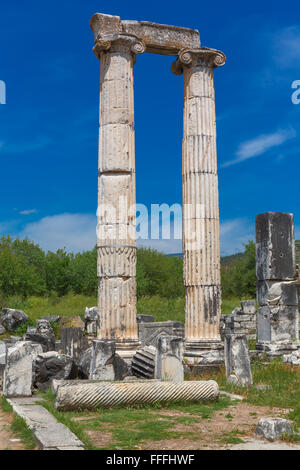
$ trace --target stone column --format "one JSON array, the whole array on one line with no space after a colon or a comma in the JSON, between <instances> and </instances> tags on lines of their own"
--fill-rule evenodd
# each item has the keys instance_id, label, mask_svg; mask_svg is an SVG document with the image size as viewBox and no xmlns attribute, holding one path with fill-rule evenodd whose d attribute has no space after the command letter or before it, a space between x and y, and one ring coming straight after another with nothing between
<instances>
[{"instance_id":1,"label":"stone column","mask_svg":"<svg viewBox=\"0 0 300 470\"><path fill-rule=\"evenodd\" d=\"M134 36L121 34L98 38L93 51L101 61L100 88L99 168L97 245L98 249L98 275L99 281L98 294L99 298L98 303L100 323L98 338L115 341L118 354L129 360L139 346L136 316L136 241L135 237L136 213L135 178L134 115L133 84L133 68L136 54L144 52L144 44Z\"/></svg>"},{"instance_id":2,"label":"stone column","mask_svg":"<svg viewBox=\"0 0 300 470\"><path fill-rule=\"evenodd\" d=\"M185 355L189 363L194 364L220 363L223 358L223 354L219 328L221 309L220 268L219 217L215 109L214 74L214 68L224 65L226 59L224 54L219 51L202 47L198 49L182 49L177 60L172 66L172 71L176 74L183 73L184 91L184 116L182 177L183 181L183 242L184 264L184 282L186 289L186 307L185 328L186 350Z\"/></svg>"},{"instance_id":3,"label":"stone column","mask_svg":"<svg viewBox=\"0 0 300 470\"><path fill-rule=\"evenodd\" d=\"M295 349L299 346L298 305L298 298L296 272L294 225L294 214L269 212L257 215L256 220L256 264L257 286L257 299L259 306L257 317L257 342L256 349L265 352L271 356L281 355Z\"/></svg>"}]
</instances>

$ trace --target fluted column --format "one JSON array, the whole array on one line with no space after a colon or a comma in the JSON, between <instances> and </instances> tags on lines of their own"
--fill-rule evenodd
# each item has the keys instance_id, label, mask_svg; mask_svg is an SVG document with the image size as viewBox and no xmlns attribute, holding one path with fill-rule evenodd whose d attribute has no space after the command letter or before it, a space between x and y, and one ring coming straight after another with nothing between
<instances>
[{"instance_id":1,"label":"fluted column","mask_svg":"<svg viewBox=\"0 0 300 470\"><path fill-rule=\"evenodd\" d=\"M185 326L186 348L186 354L198 356L197 350L212 349L220 347L219 325L221 310L220 268L220 241L218 191L214 80L214 68L224 64L226 59L223 53L214 49L200 48L191 50L185 49L180 51L178 59L172 66L172 71L176 74L183 73L184 91L184 116L182 177L183 181L183 242L184 264L184 282L186 289Z\"/></svg>"},{"instance_id":2,"label":"fluted column","mask_svg":"<svg viewBox=\"0 0 300 470\"><path fill-rule=\"evenodd\" d=\"M116 341L116 351L125 358L130 358L139 346L136 315L136 225L135 166L134 126L133 69L136 54L144 52L144 44L134 36L120 34L97 39L94 52L101 61L100 86L100 109L99 156L97 250L98 254L98 303L100 319L100 327L98 338Z\"/></svg>"}]
</instances>

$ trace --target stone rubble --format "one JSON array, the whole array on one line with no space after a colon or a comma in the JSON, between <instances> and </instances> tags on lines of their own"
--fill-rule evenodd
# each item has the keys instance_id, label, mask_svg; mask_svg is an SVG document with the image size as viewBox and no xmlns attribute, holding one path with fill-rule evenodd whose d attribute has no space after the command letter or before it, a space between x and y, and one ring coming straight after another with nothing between
<instances>
[{"instance_id":1,"label":"stone rubble","mask_svg":"<svg viewBox=\"0 0 300 470\"><path fill-rule=\"evenodd\" d=\"M298 350L291 353L292 354L283 355L282 359L283 361L284 362L292 365L293 366L300 366L300 350Z\"/></svg>"},{"instance_id":2,"label":"stone rubble","mask_svg":"<svg viewBox=\"0 0 300 470\"><path fill-rule=\"evenodd\" d=\"M64 354L73 358L76 364L77 364L81 354L89 348L89 343L87 338L84 333L83 329L80 327L71 327L67 328L61 328L61 349Z\"/></svg>"},{"instance_id":3,"label":"stone rubble","mask_svg":"<svg viewBox=\"0 0 300 470\"><path fill-rule=\"evenodd\" d=\"M52 328L48 320L44 319L37 320L37 328L28 328L26 333L23 339L26 341L30 341L36 343L41 344L42 348L43 348L43 352L51 351L55 350L55 336Z\"/></svg>"},{"instance_id":4,"label":"stone rubble","mask_svg":"<svg viewBox=\"0 0 300 470\"><path fill-rule=\"evenodd\" d=\"M114 341L104 340L94 340L92 348L92 354L90 370L89 379L94 380L106 380L110 381L117 380L123 380L125 376L129 375L129 367L128 363L121 358L116 352L116 345Z\"/></svg>"},{"instance_id":5,"label":"stone rubble","mask_svg":"<svg viewBox=\"0 0 300 470\"><path fill-rule=\"evenodd\" d=\"M136 377L147 379L153 379L155 372L156 358L157 350L154 346L150 345L151 346L145 346L137 351L133 357L131 366L132 372Z\"/></svg>"},{"instance_id":6,"label":"stone rubble","mask_svg":"<svg viewBox=\"0 0 300 470\"><path fill-rule=\"evenodd\" d=\"M84 319L85 317L85 329L89 335L93 336L97 336L98 329L100 328L100 321L97 307L92 307L90 308L86 307L85 312Z\"/></svg>"},{"instance_id":7,"label":"stone rubble","mask_svg":"<svg viewBox=\"0 0 300 470\"><path fill-rule=\"evenodd\" d=\"M33 386L40 390L45 391L50 387L53 379L72 379L76 378L77 374L77 370L72 357L59 353L55 351L49 351L51 352L41 353L36 356L33 362L32 370L33 376Z\"/></svg>"},{"instance_id":8,"label":"stone rubble","mask_svg":"<svg viewBox=\"0 0 300 470\"><path fill-rule=\"evenodd\" d=\"M256 340L256 305L255 300L248 300L244 301L241 301L241 308L235 308L230 315L222 315L220 323L220 328L221 336L228 334L245 334L248 340Z\"/></svg>"},{"instance_id":9,"label":"stone rubble","mask_svg":"<svg viewBox=\"0 0 300 470\"><path fill-rule=\"evenodd\" d=\"M4 308L1 313L0 318L0 324L5 330L10 331L14 331L20 326L24 324L28 321L28 317L23 311L14 309L6 308Z\"/></svg>"},{"instance_id":10,"label":"stone rubble","mask_svg":"<svg viewBox=\"0 0 300 470\"><path fill-rule=\"evenodd\" d=\"M278 440L284 434L292 434L293 430L291 422L285 419L281 418L261 418L258 423L254 432L258 436L263 437L271 441Z\"/></svg>"}]
</instances>

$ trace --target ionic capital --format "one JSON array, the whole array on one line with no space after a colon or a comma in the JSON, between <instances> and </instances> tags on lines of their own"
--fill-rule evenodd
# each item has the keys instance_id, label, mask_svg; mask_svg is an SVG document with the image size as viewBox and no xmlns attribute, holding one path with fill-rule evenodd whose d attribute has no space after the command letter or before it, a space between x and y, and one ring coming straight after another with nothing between
<instances>
[{"instance_id":1,"label":"ionic capital","mask_svg":"<svg viewBox=\"0 0 300 470\"><path fill-rule=\"evenodd\" d=\"M183 73L184 67L188 67L199 66L203 65L208 67L213 68L224 65L226 61L226 57L224 53L218 50L204 47L195 49L185 48L180 50L178 57L176 61L172 63L171 69L174 74L179 75Z\"/></svg>"},{"instance_id":2,"label":"ionic capital","mask_svg":"<svg viewBox=\"0 0 300 470\"><path fill-rule=\"evenodd\" d=\"M140 39L134 35L128 34L121 34L103 35L98 35L95 40L95 46L92 48L97 58L100 59L101 57L101 53L109 50L114 51L125 51L130 52L133 56L144 53L146 48L144 42Z\"/></svg>"}]
</instances>

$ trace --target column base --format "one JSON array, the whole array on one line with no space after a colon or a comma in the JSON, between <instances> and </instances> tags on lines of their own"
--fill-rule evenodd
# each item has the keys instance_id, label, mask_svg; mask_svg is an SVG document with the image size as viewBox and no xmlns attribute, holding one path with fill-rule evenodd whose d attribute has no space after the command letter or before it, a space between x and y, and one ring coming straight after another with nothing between
<instances>
[{"instance_id":1,"label":"column base","mask_svg":"<svg viewBox=\"0 0 300 470\"><path fill-rule=\"evenodd\" d=\"M186 365L199 368L217 368L224 364L224 344L219 340L206 340L208 341L191 342L187 341L185 344L184 361Z\"/></svg>"},{"instance_id":2,"label":"column base","mask_svg":"<svg viewBox=\"0 0 300 470\"><path fill-rule=\"evenodd\" d=\"M271 342L268 342L258 341L256 344L256 351L259 353L264 353L269 357L267 358L272 358L279 357L283 355L292 353L292 352L297 350L300 349L300 343L299 341L295 342L291 341Z\"/></svg>"},{"instance_id":3,"label":"column base","mask_svg":"<svg viewBox=\"0 0 300 470\"><path fill-rule=\"evenodd\" d=\"M141 344L140 341L136 340L128 340L130 341L121 342L117 342L115 343L116 347L116 353L126 362L131 364L132 359L135 354L137 350L141 348Z\"/></svg>"}]
</instances>

